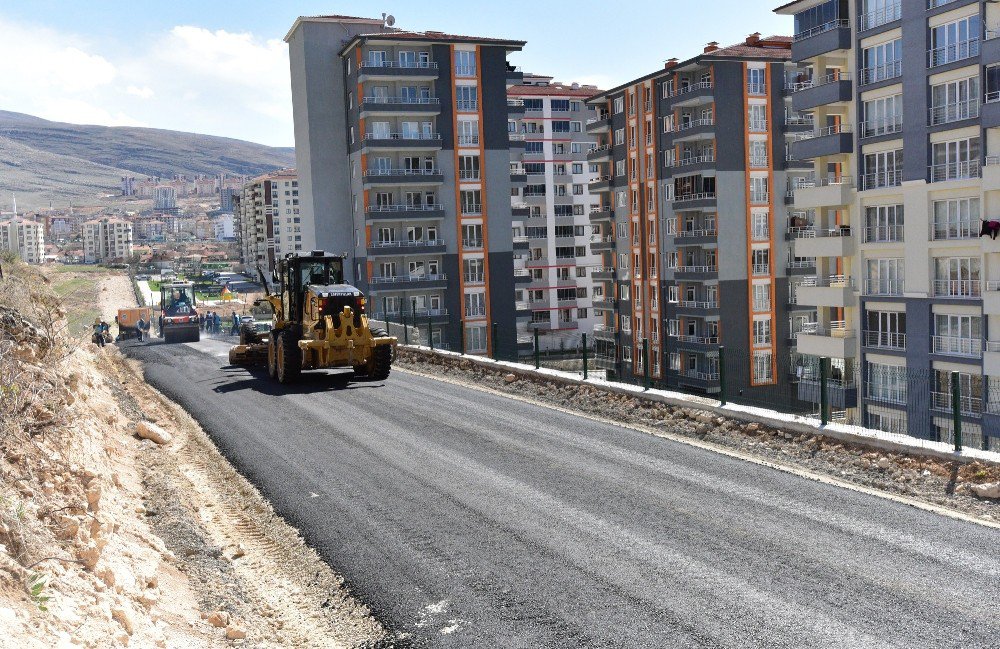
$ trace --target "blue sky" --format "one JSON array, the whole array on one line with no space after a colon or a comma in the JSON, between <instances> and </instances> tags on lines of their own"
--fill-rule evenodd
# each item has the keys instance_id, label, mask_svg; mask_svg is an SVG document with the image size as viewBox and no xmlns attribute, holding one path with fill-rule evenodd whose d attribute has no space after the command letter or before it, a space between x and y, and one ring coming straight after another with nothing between
<instances>
[{"instance_id":1,"label":"blue sky","mask_svg":"<svg viewBox=\"0 0 1000 649\"><path fill-rule=\"evenodd\" d=\"M686 58L697 54L709 40L731 45L756 30L766 35L791 32L791 19L771 13L778 3L755 0L641 1L623 2L586 0L570 3L546 3L526 0L447 2L432 0L394 0L341 2L252 0L237 2L178 0L137 1L0 0L0 109L35 114L49 119L86 123L127 124L201 132L284 146L293 145L286 48L280 40L297 16L333 13L379 17L384 11L395 15L399 27L528 40L525 50L510 59L527 71L551 74L559 80L611 86L657 69L670 57Z\"/></svg>"}]
</instances>

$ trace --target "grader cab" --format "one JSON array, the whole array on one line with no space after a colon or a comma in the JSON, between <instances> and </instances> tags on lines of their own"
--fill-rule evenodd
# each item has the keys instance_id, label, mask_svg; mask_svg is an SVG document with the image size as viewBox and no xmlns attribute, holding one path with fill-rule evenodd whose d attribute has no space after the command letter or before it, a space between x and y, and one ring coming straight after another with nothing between
<instances>
[{"instance_id":1,"label":"grader cab","mask_svg":"<svg viewBox=\"0 0 1000 649\"><path fill-rule=\"evenodd\" d=\"M274 322L269 333L261 334L248 324L240 329L240 344L231 348L229 356L231 365L266 364L270 376L282 383L291 383L304 370L338 368L352 368L357 377L383 380L389 375L397 341L384 330L370 326L366 312L366 300L360 290L344 282L344 257L319 251L307 253L289 254L278 262L274 275L279 291L261 300L271 306Z\"/></svg>"}]
</instances>

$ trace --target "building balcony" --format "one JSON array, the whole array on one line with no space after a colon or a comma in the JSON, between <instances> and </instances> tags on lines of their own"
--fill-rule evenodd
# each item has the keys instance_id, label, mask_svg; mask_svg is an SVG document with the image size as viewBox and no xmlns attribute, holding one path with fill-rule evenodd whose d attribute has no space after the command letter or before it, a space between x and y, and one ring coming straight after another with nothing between
<instances>
[{"instance_id":1,"label":"building balcony","mask_svg":"<svg viewBox=\"0 0 1000 649\"><path fill-rule=\"evenodd\" d=\"M667 336L674 338L678 346L689 348L707 348L717 346L721 343L718 336L712 336L690 335Z\"/></svg>"},{"instance_id":2,"label":"building balcony","mask_svg":"<svg viewBox=\"0 0 1000 649\"><path fill-rule=\"evenodd\" d=\"M804 61L821 55L844 50L850 50L852 46L850 21L846 19L837 19L794 35L791 51L792 61Z\"/></svg>"},{"instance_id":3,"label":"building balcony","mask_svg":"<svg viewBox=\"0 0 1000 649\"><path fill-rule=\"evenodd\" d=\"M592 305L594 309L605 311L611 311L615 309L615 304L614 300L606 297L599 298L593 298Z\"/></svg>"},{"instance_id":4,"label":"building balcony","mask_svg":"<svg viewBox=\"0 0 1000 649\"><path fill-rule=\"evenodd\" d=\"M366 133L362 141L362 148L369 150L434 150L442 148L442 139L439 133Z\"/></svg>"},{"instance_id":5,"label":"building balcony","mask_svg":"<svg viewBox=\"0 0 1000 649\"><path fill-rule=\"evenodd\" d=\"M975 99L947 104L935 107L929 109L929 125L933 126L952 123L972 119L977 119L980 114L980 101L977 96Z\"/></svg>"},{"instance_id":6,"label":"building balcony","mask_svg":"<svg viewBox=\"0 0 1000 649\"><path fill-rule=\"evenodd\" d=\"M1000 156L992 155L988 155L985 160L985 165L981 170L984 188L990 189L1000 187Z\"/></svg>"},{"instance_id":7,"label":"building balcony","mask_svg":"<svg viewBox=\"0 0 1000 649\"><path fill-rule=\"evenodd\" d=\"M364 119L377 116L412 115L427 116L440 114L441 110L440 100L435 97L377 96L362 98L360 109L360 118Z\"/></svg>"},{"instance_id":8,"label":"building balcony","mask_svg":"<svg viewBox=\"0 0 1000 649\"><path fill-rule=\"evenodd\" d=\"M587 152L587 161L592 163L603 162L610 162L613 148L609 143L595 148Z\"/></svg>"},{"instance_id":9,"label":"building balcony","mask_svg":"<svg viewBox=\"0 0 1000 649\"><path fill-rule=\"evenodd\" d=\"M611 118L610 114L602 114L597 117L589 118L586 123L585 129L588 134L596 134L609 133L611 126Z\"/></svg>"},{"instance_id":10,"label":"building balcony","mask_svg":"<svg viewBox=\"0 0 1000 649\"><path fill-rule=\"evenodd\" d=\"M854 292L853 281L849 278L842 275L833 275L829 277L806 277L796 290L796 304L820 307L832 307L841 308L852 307L856 305L856 297Z\"/></svg>"},{"instance_id":11,"label":"building balcony","mask_svg":"<svg viewBox=\"0 0 1000 649\"><path fill-rule=\"evenodd\" d=\"M984 129L991 128L1000 127L1000 91L994 91L985 93L985 100L981 110L981 125ZM1000 49L1000 39L997 39L998 47Z\"/></svg>"},{"instance_id":12,"label":"building balcony","mask_svg":"<svg viewBox=\"0 0 1000 649\"><path fill-rule=\"evenodd\" d=\"M613 267L599 266L591 268L591 278L595 281L609 281L615 279L615 270Z\"/></svg>"},{"instance_id":13,"label":"building balcony","mask_svg":"<svg viewBox=\"0 0 1000 649\"><path fill-rule=\"evenodd\" d=\"M853 153L853 140L850 124L838 124L813 131L810 137L802 138L789 143L789 152L796 160L804 160Z\"/></svg>"},{"instance_id":14,"label":"building balcony","mask_svg":"<svg viewBox=\"0 0 1000 649\"><path fill-rule=\"evenodd\" d=\"M906 334L898 332L874 331L865 331L862 338L863 344L866 348L879 350L900 351L905 351L906 347Z\"/></svg>"},{"instance_id":15,"label":"building balcony","mask_svg":"<svg viewBox=\"0 0 1000 649\"><path fill-rule=\"evenodd\" d=\"M954 299L977 300L982 298L982 283L978 280L948 279L935 279L932 283L933 297Z\"/></svg>"},{"instance_id":16,"label":"building balcony","mask_svg":"<svg viewBox=\"0 0 1000 649\"><path fill-rule=\"evenodd\" d=\"M983 358L983 373L989 376L1000 377L1000 341L987 341L985 344L985 350ZM1000 414L1000 409L998 409L996 414Z\"/></svg>"},{"instance_id":17,"label":"building balcony","mask_svg":"<svg viewBox=\"0 0 1000 649\"><path fill-rule=\"evenodd\" d=\"M864 285L864 295L867 297L902 297L904 290L904 280L900 279L867 279Z\"/></svg>"},{"instance_id":18,"label":"building balcony","mask_svg":"<svg viewBox=\"0 0 1000 649\"><path fill-rule=\"evenodd\" d=\"M718 267L715 265L688 265L684 266L678 266L674 269L675 279L680 280L704 280L714 278L718 273Z\"/></svg>"},{"instance_id":19,"label":"building balcony","mask_svg":"<svg viewBox=\"0 0 1000 649\"><path fill-rule=\"evenodd\" d=\"M425 324L430 319L432 323L441 323L450 321L450 315L448 309L441 308L433 309L424 308L422 309L405 309L401 311L399 309L384 311L381 308L381 304L378 304L379 310L372 315L372 319L385 322L386 320L400 322L405 319L411 327L415 321L418 325Z\"/></svg>"},{"instance_id":20,"label":"building balcony","mask_svg":"<svg viewBox=\"0 0 1000 649\"><path fill-rule=\"evenodd\" d=\"M529 249L529 241L527 237L513 237L512 243L514 251L525 251Z\"/></svg>"},{"instance_id":21,"label":"building balcony","mask_svg":"<svg viewBox=\"0 0 1000 649\"><path fill-rule=\"evenodd\" d=\"M792 106L796 113L827 105L850 101L853 96L853 84L850 74L845 72L836 72L808 80L794 83L791 87L792 91Z\"/></svg>"},{"instance_id":22,"label":"building balcony","mask_svg":"<svg viewBox=\"0 0 1000 649\"><path fill-rule=\"evenodd\" d=\"M962 180L977 179L981 177L981 165L979 160L969 160L928 166L930 183Z\"/></svg>"},{"instance_id":23,"label":"building balcony","mask_svg":"<svg viewBox=\"0 0 1000 649\"><path fill-rule=\"evenodd\" d=\"M866 68L862 68L859 72L859 85L863 86L868 85L875 84L899 78L902 76L902 61L898 60Z\"/></svg>"},{"instance_id":24,"label":"building balcony","mask_svg":"<svg viewBox=\"0 0 1000 649\"><path fill-rule=\"evenodd\" d=\"M373 291L382 292L386 291L409 290L440 288L446 288L448 284L447 276L443 274L425 274L421 275L383 276L374 276L369 279L369 284Z\"/></svg>"},{"instance_id":25,"label":"building balcony","mask_svg":"<svg viewBox=\"0 0 1000 649\"><path fill-rule=\"evenodd\" d=\"M613 210L609 207L603 207L599 209L590 211L589 218L591 223L598 223L613 220L614 216Z\"/></svg>"},{"instance_id":26,"label":"building balcony","mask_svg":"<svg viewBox=\"0 0 1000 649\"><path fill-rule=\"evenodd\" d=\"M593 327L593 335L597 338L604 340L614 340L617 333L615 326L611 326L604 324L595 324Z\"/></svg>"},{"instance_id":27,"label":"building balcony","mask_svg":"<svg viewBox=\"0 0 1000 649\"><path fill-rule=\"evenodd\" d=\"M956 356L970 358L982 358L984 344L982 339L953 336L931 336L931 353L941 355Z\"/></svg>"},{"instance_id":28,"label":"building balcony","mask_svg":"<svg viewBox=\"0 0 1000 649\"><path fill-rule=\"evenodd\" d=\"M403 241L377 241L370 244L367 249L367 257L381 257L443 253L446 252L446 243L442 240L426 240L412 241L407 240Z\"/></svg>"},{"instance_id":29,"label":"building balcony","mask_svg":"<svg viewBox=\"0 0 1000 649\"><path fill-rule=\"evenodd\" d=\"M516 204L512 205L511 209L512 213L512 217L516 219L520 219L529 218L530 214L530 206L523 204Z\"/></svg>"},{"instance_id":30,"label":"building balcony","mask_svg":"<svg viewBox=\"0 0 1000 649\"><path fill-rule=\"evenodd\" d=\"M371 80L431 81L439 78L439 70L438 63L433 61L408 61L404 62L392 61L362 61L360 66L358 80L361 83Z\"/></svg>"},{"instance_id":31,"label":"building balcony","mask_svg":"<svg viewBox=\"0 0 1000 649\"><path fill-rule=\"evenodd\" d=\"M976 37L954 43L941 47L928 50L928 67L933 68L939 66L966 60L978 57L980 53L980 39Z\"/></svg>"},{"instance_id":32,"label":"building balcony","mask_svg":"<svg viewBox=\"0 0 1000 649\"><path fill-rule=\"evenodd\" d=\"M902 242L904 237L904 229L902 225L884 225L882 226L871 226L864 228L864 243L887 243Z\"/></svg>"},{"instance_id":33,"label":"building balcony","mask_svg":"<svg viewBox=\"0 0 1000 649\"><path fill-rule=\"evenodd\" d=\"M669 99L673 108L678 108L688 106L692 106L712 102L714 95L714 83L710 81L704 81L679 87L670 95Z\"/></svg>"},{"instance_id":34,"label":"building balcony","mask_svg":"<svg viewBox=\"0 0 1000 649\"><path fill-rule=\"evenodd\" d=\"M720 308L718 301L680 300L673 305L678 315L687 314L698 315L703 316L708 315L708 311L716 311Z\"/></svg>"},{"instance_id":35,"label":"building balcony","mask_svg":"<svg viewBox=\"0 0 1000 649\"><path fill-rule=\"evenodd\" d=\"M700 192L694 193L676 195L672 200L672 206L675 211L700 210L715 206L717 198L715 192Z\"/></svg>"},{"instance_id":36,"label":"building balcony","mask_svg":"<svg viewBox=\"0 0 1000 649\"><path fill-rule=\"evenodd\" d=\"M714 136L715 128L715 122L714 118L704 118L702 119L682 120L674 126L668 137L672 140L674 144L703 139Z\"/></svg>"},{"instance_id":37,"label":"building balcony","mask_svg":"<svg viewBox=\"0 0 1000 649\"><path fill-rule=\"evenodd\" d=\"M530 273L528 269L514 269L514 278L515 284L522 284L529 283L532 281Z\"/></svg>"},{"instance_id":38,"label":"building balcony","mask_svg":"<svg viewBox=\"0 0 1000 649\"><path fill-rule=\"evenodd\" d=\"M902 184L902 172L896 170L865 174L860 176L859 191L868 191L877 189L897 187Z\"/></svg>"},{"instance_id":39,"label":"building balcony","mask_svg":"<svg viewBox=\"0 0 1000 649\"><path fill-rule=\"evenodd\" d=\"M590 243L591 252L598 253L605 251L614 251L616 246L616 237L613 235L607 235L596 241Z\"/></svg>"},{"instance_id":40,"label":"building balcony","mask_svg":"<svg viewBox=\"0 0 1000 649\"><path fill-rule=\"evenodd\" d=\"M371 187L391 185L431 185L443 183L444 178L440 170L434 169L430 170L424 169L371 169L364 172L363 182L366 187Z\"/></svg>"},{"instance_id":41,"label":"building balcony","mask_svg":"<svg viewBox=\"0 0 1000 649\"><path fill-rule=\"evenodd\" d=\"M444 205L438 204L412 205L397 205L381 205L369 206L366 210L366 218L370 220L393 221L442 219L445 215Z\"/></svg>"},{"instance_id":42,"label":"building balcony","mask_svg":"<svg viewBox=\"0 0 1000 649\"><path fill-rule=\"evenodd\" d=\"M1000 315L1000 281L987 281L985 284L985 290L983 293L983 315Z\"/></svg>"},{"instance_id":43,"label":"building balcony","mask_svg":"<svg viewBox=\"0 0 1000 649\"><path fill-rule=\"evenodd\" d=\"M590 192L593 193L610 191L611 181L612 183L612 176L606 175L590 180L588 187Z\"/></svg>"},{"instance_id":44,"label":"building balcony","mask_svg":"<svg viewBox=\"0 0 1000 649\"><path fill-rule=\"evenodd\" d=\"M849 329L844 321L836 321L830 323L828 327L822 327L817 323L806 323L796 337L796 348L799 353L821 357L842 358L854 358L857 354L857 340L856 333L853 329Z\"/></svg>"},{"instance_id":45,"label":"building balcony","mask_svg":"<svg viewBox=\"0 0 1000 649\"><path fill-rule=\"evenodd\" d=\"M718 231L714 229L693 229L689 230L685 229L677 231L673 234L676 246L700 245L716 243L718 238Z\"/></svg>"},{"instance_id":46,"label":"building balcony","mask_svg":"<svg viewBox=\"0 0 1000 649\"><path fill-rule=\"evenodd\" d=\"M855 384L831 378L827 382L827 393L830 406L836 409L856 408L858 404L858 390ZM821 403L821 384L819 378L802 378L798 383L798 398L803 401L816 404Z\"/></svg>"},{"instance_id":47,"label":"building balcony","mask_svg":"<svg viewBox=\"0 0 1000 649\"><path fill-rule=\"evenodd\" d=\"M683 169L684 173L702 170L713 167L715 162L715 158L714 154L707 154L698 156L690 155L682 156L674 160L671 166L675 169Z\"/></svg>"},{"instance_id":48,"label":"building balcony","mask_svg":"<svg viewBox=\"0 0 1000 649\"><path fill-rule=\"evenodd\" d=\"M519 115L525 113L525 103L522 99L507 98L507 111L509 115Z\"/></svg>"},{"instance_id":49,"label":"building balcony","mask_svg":"<svg viewBox=\"0 0 1000 649\"><path fill-rule=\"evenodd\" d=\"M960 394L958 406L961 415L973 417L980 417L983 410L983 402L981 397L963 394ZM930 393L931 399L931 410L949 414L953 413L953 400L951 392L937 392L935 391Z\"/></svg>"},{"instance_id":50,"label":"building balcony","mask_svg":"<svg viewBox=\"0 0 1000 649\"><path fill-rule=\"evenodd\" d=\"M523 81L523 70L518 66L512 66L508 65L506 72L506 80L508 85L520 85Z\"/></svg>"},{"instance_id":51,"label":"building balcony","mask_svg":"<svg viewBox=\"0 0 1000 649\"><path fill-rule=\"evenodd\" d=\"M853 202L854 196L853 180L849 177L842 176L833 178L823 178L806 181L801 181L796 185L794 201L795 207L800 210L815 209L825 207L836 207L848 205Z\"/></svg>"},{"instance_id":52,"label":"building balcony","mask_svg":"<svg viewBox=\"0 0 1000 649\"><path fill-rule=\"evenodd\" d=\"M858 17L859 24L858 30L863 32L887 25L901 19L901 2L895 2L877 10L865 13L861 13Z\"/></svg>"},{"instance_id":53,"label":"building balcony","mask_svg":"<svg viewBox=\"0 0 1000 649\"><path fill-rule=\"evenodd\" d=\"M720 375L718 372L695 370L681 370L677 372L679 383L684 386L701 389L709 393L718 393L720 390Z\"/></svg>"},{"instance_id":54,"label":"building balcony","mask_svg":"<svg viewBox=\"0 0 1000 649\"><path fill-rule=\"evenodd\" d=\"M845 257L853 255L856 248L855 239L849 226L840 226L830 230L808 229L798 233L806 235L794 239L793 244L794 256L799 257Z\"/></svg>"}]
</instances>

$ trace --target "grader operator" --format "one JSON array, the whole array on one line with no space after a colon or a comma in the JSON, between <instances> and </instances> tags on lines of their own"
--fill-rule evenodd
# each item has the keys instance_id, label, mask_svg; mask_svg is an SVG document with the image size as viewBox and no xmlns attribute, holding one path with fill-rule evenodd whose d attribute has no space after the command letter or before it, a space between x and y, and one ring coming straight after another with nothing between
<instances>
[{"instance_id":1,"label":"grader operator","mask_svg":"<svg viewBox=\"0 0 1000 649\"><path fill-rule=\"evenodd\" d=\"M248 323L240 329L240 344L230 350L229 358L232 365L250 365L266 363L269 375L284 384L294 381L303 369L352 368L357 377L383 380L389 375L397 341L381 328L371 328L365 311L366 301L361 291L344 282L344 257L319 251L307 253L290 253L278 261L274 276L279 289L277 294L269 294L257 303L269 303L273 313L273 323L269 333L261 335Z\"/></svg>"}]
</instances>

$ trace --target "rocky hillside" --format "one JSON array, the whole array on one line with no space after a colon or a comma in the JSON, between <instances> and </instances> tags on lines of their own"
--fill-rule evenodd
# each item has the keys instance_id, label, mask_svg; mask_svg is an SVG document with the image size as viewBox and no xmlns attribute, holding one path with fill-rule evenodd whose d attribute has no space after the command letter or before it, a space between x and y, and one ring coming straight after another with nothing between
<instances>
[{"instance_id":1,"label":"rocky hillside","mask_svg":"<svg viewBox=\"0 0 1000 649\"><path fill-rule=\"evenodd\" d=\"M228 173L254 175L295 164L294 149L270 147L241 140L191 133L148 128L95 126L54 122L19 113L0 110L0 204L6 204L16 192L19 208L38 209L47 206L50 200L59 206L69 202L99 204L103 195L116 193L121 175L127 173L139 177Z\"/></svg>"}]
</instances>

